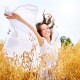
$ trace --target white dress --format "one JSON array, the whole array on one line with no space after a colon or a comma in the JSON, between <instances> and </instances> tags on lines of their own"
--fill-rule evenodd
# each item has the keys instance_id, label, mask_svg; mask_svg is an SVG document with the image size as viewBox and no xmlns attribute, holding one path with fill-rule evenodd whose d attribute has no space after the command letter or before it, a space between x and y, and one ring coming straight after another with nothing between
<instances>
[{"instance_id":1,"label":"white dress","mask_svg":"<svg viewBox=\"0 0 80 80\"><path fill-rule=\"evenodd\" d=\"M46 63L46 67L49 67L47 68L54 66L56 64L56 60L58 56L58 50L56 45L51 43L48 43L44 37L44 42L42 46L40 46L41 56L43 56L43 58L44 58ZM45 58L45 56L46 56L46 57Z\"/></svg>"},{"instance_id":2,"label":"white dress","mask_svg":"<svg viewBox=\"0 0 80 80\"><path fill-rule=\"evenodd\" d=\"M56 45L52 43L52 40L51 43L48 43L44 37L44 42L42 46L40 48L42 58L43 57L41 62L42 66L41 70L40 71L40 77L44 79L45 78L49 78L48 69L55 66L56 65L56 61L58 57L58 50ZM44 65L43 64L45 64L45 68Z\"/></svg>"}]
</instances>

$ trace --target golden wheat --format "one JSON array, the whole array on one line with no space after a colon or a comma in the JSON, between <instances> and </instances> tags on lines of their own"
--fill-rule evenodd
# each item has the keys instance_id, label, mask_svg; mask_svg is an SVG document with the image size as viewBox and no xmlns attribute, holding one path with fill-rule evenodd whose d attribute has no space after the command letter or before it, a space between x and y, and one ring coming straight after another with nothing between
<instances>
[{"instance_id":1,"label":"golden wheat","mask_svg":"<svg viewBox=\"0 0 80 80\"><path fill-rule=\"evenodd\" d=\"M30 57L32 55L28 55L31 53L24 52L22 56L21 57L22 62L20 61L19 63L18 55L14 55L13 57L8 57L4 51L2 50L4 45L2 41L0 44L0 80L80 80L80 42L79 42L75 45L62 46L61 49L60 48L58 55L59 53L56 65L50 68L45 69L47 68L46 67L44 57L45 56L46 58L46 55L45 55L41 57L40 57L42 61L41 60L41 64L37 67L36 72L32 66L32 59L34 58ZM45 71L49 72L48 73L49 78L48 79L44 77L46 76L44 75L43 74L44 78L41 78L40 75L40 71L43 70L44 66L45 68L44 72L46 75ZM48 54L47 56L49 57Z\"/></svg>"}]
</instances>

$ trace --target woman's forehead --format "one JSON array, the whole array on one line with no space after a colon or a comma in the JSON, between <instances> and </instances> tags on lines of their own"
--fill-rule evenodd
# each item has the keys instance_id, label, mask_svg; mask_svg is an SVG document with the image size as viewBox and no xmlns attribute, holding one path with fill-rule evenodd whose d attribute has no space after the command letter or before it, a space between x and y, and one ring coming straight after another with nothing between
<instances>
[{"instance_id":1,"label":"woman's forehead","mask_svg":"<svg viewBox=\"0 0 80 80\"><path fill-rule=\"evenodd\" d=\"M49 26L45 24L42 24L41 26L42 30L43 28L47 28Z\"/></svg>"}]
</instances>

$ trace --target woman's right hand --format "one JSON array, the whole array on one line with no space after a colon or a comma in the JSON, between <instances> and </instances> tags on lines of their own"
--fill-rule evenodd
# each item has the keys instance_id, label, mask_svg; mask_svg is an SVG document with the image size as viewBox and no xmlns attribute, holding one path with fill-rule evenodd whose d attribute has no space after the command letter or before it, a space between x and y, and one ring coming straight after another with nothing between
<instances>
[{"instance_id":1,"label":"woman's right hand","mask_svg":"<svg viewBox=\"0 0 80 80\"><path fill-rule=\"evenodd\" d=\"M19 19L20 16L19 15L15 13L11 13L11 16L5 13L3 14L5 15L7 19Z\"/></svg>"}]
</instances>

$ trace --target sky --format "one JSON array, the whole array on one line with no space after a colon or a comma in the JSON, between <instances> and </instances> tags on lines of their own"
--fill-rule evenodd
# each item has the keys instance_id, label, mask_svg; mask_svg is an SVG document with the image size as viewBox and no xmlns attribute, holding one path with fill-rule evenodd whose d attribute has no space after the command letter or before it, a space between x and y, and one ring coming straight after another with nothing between
<instances>
[{"instance_id":1,"label":"sky","mask_svg":"<svg viewBox=\"0 0 80 80\"><path fill-rule=\"evenodd\" d=\"M56 23L59 33L59 35L62 36L70 37L73 43L77 43L80 39L80 30L79 32L80 28L80 0L0 0L0 39L6 40L4 39L6 39L8 35L7 33L10 28L11 30L11 27L8 21L3 14L4 14L5 8L8 7L9 7L10 11L16 10L15 9L15 8L21 5L30 4L36 5L38 7L38 11L37 15L36 19L37 17L37 21L41 21L42 19L42 14L44 10L49 13L51 13L55 20L55 25Z\"/></svg>"}]
</instances>

